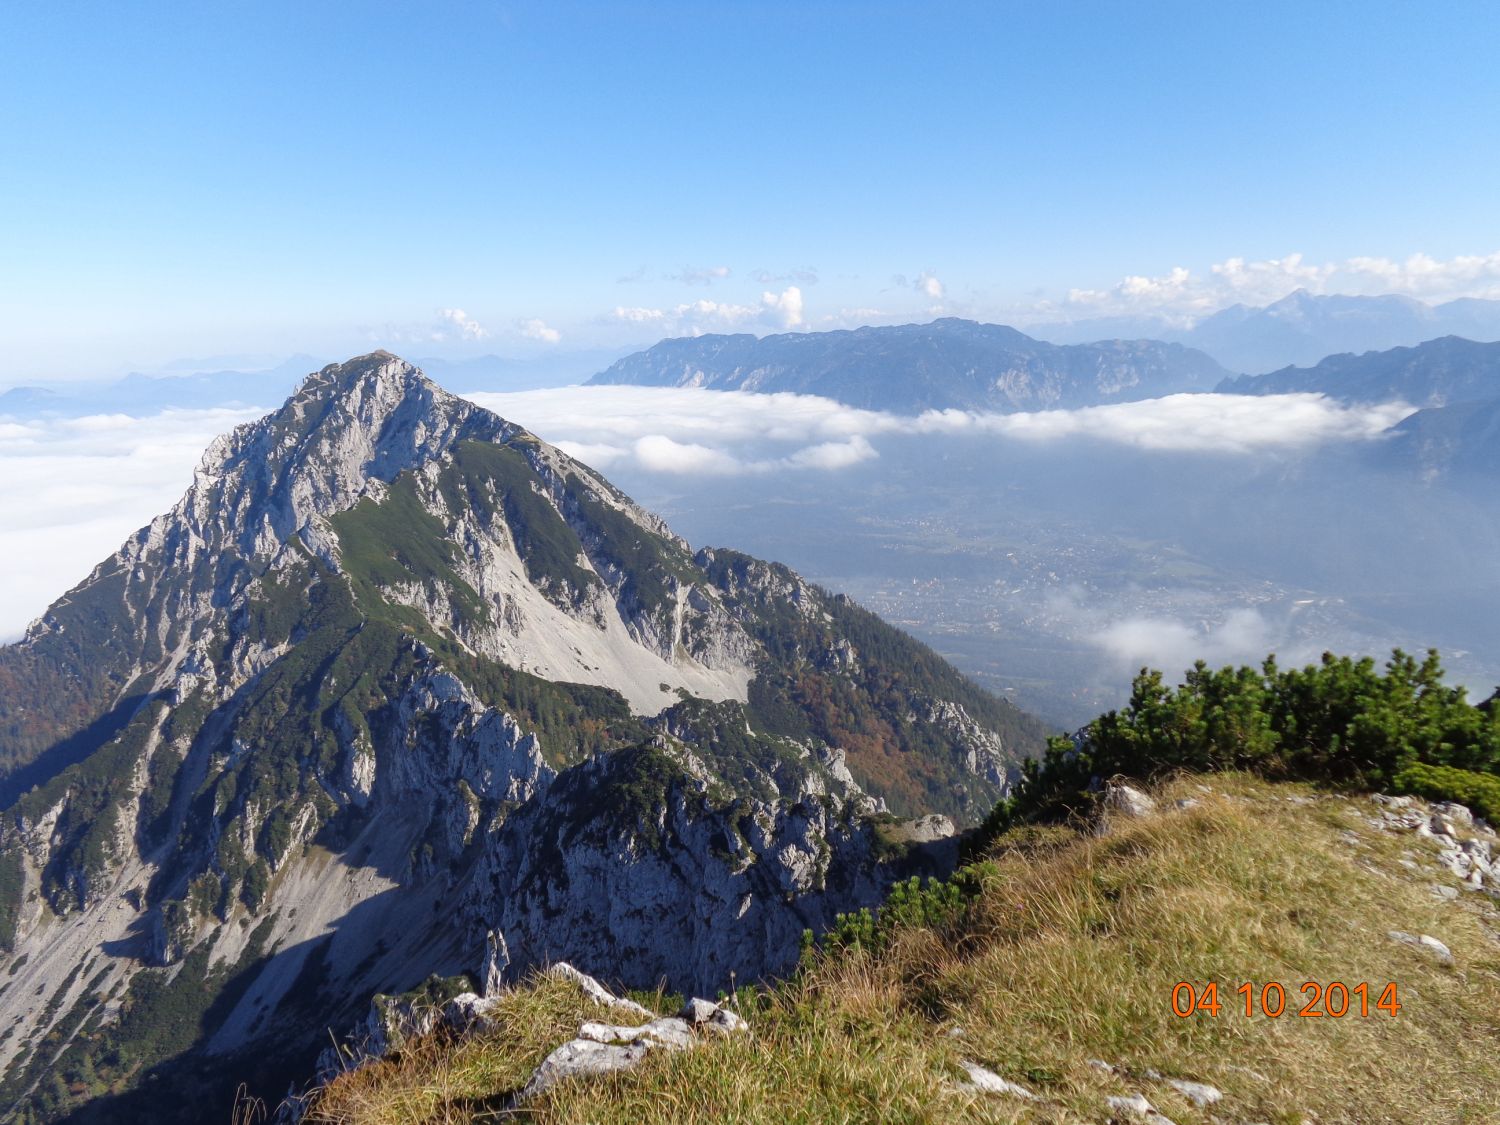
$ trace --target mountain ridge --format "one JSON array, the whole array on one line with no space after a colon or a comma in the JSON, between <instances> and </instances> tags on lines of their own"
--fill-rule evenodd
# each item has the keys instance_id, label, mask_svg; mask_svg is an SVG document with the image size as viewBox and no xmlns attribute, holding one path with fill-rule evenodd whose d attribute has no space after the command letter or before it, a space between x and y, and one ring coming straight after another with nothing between
<instances>
[{"instance_id":1,"label":"mountain ridge","mask_svg":"<svg viewBox=\"0 0 1500 1125\"><path fill-rule=\"evenodd\" d=\"M756 337L748 334L696 336L667 340L622 359L590 380L590 385L629 384L815 394L861 408L907 413L951 409L1004 412L1082 406L1138 399L1209 387L1226 372L1206 356L1178 345L1146 340L1119 340L1064 346L1038 341L1013 328L944 317L931 323Z\"/></svg>"},{"instance_id":2,"label":"mountain ridge","mask_svg":"<svg viewBox=\"0 0 1500 1125\"><path fill-rule=\"evenodd\" d=\"M982 817L1043 734L1039 725L969 684L927 648L785 568L722 549L696 551L598 475L518 426L445 392L397 357L377 352L312 374L281 409L212 443L181 502L133 536L0 655L0 780L26 782L0 815L0 953L14 972L0 1009L17 1031L0 1044L0 1098L41 1122L80 1102L68 1084L126 1090L148 1072L209 1089L219 1057L251 1058L260 1082L305 1072L309 1011L336 1025L373 992L410 988L427 972L480 972L489 946L506 945L512 974L559 955L635 986L666 979L704 988L773 971L795 957L800 930L877 896L895 877L952 866L953 841L893 847L884 838L891 817L943 812L964 823ZM71 710L50 716L36 702L50 694L70 698Z\"/></svg>"},{"instance_id":3,"label":"mountain ridge","mask_svg":"<svg viewBox=\"0 0 1500 1125\"><path fill-rule=\"evenodd\" d=\"M1414 345L1356 354L1344 353L1327 356L1311 367L1288 367L1259 376L1240 376L1226 379L1214 389L1220 393L1245 394L1322 393L1341 401L1362 403L1401 400L1420 407L1438 406L1500 397L1500 342L1486 343L1450 335Z\"/></svg>"}]
</instances>

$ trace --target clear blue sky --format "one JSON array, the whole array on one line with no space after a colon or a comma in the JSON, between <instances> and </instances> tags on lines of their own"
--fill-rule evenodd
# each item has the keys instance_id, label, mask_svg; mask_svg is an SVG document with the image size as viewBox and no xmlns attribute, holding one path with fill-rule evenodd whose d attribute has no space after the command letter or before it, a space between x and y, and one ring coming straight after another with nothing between
<instances>
[{"instance_id":1,"label":"clear blue sky","mask_svg":"<svg viewBox=\"0 0 1500 1125\"><path fill-rule=\"evenodd\" d=\"M1438 260L1500 252L1500 5L1480 3L610 3L7 3L0 12L0 338L10 363L0 379L98 373L187 355L351 351L370 341L421 353L614 346L696 326L768 330L947 313L989 316L1182 265L1211 282L1212 263L1303 255L1310 264L1425 253ZM685 268L729 270L706 285L671 279Z\"/></svg>"}]
</instances>

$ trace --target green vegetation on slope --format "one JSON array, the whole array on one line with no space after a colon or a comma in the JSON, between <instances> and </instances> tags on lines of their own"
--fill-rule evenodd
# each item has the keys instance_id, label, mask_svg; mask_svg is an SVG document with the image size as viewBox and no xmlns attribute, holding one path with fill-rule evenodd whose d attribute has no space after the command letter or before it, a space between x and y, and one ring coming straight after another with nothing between
<instances>
[{"instance_id":1,"label":"green vegetation on slope","mask_svg":"<svg viewBox=\"0 0 1500 1125\"><path fill-rule=\"evenodd\" d=\"M539 479L525 455L510 446L466 440L453 449L451 459L438 478L439 489L453 512L471 508L489 523L502 513L531 582L562 605L577 605L598 582L596 575L577 564L584 548L577 535L542 492Z\"/></svg>"},{"instance_id":2,"label":"green vegetation on slope","mask_svg":"<svg viewBox=\"0 0 1500 1125\"><path fill-rule=\"evenodd\" d=\"M0 782L49 753L61 767L75 761L120 730L140 699L128 699L128 678L138 656L141 640L133 630L126 598L126 571L114 567L72 590L47 612L53 628L30 644L0 646ZM0 808L7 804L19 786L0 785ZM36 706L35 700L47 700L47 706ZM28 783L46 778L27 778Z\"/></svg>"},{"instance_id":3,"label":"green vegetation on slope","mask_svg":"<svg viewBox=\"0 0 1500 1125\"><path fill-rule=\"evenodd\" d=\"M619 596L628 617L637 611L652 619L673 606L676 587L702 581L688 554L677 544L646 529L621 511L593 494L588 486L574 474L567 476L568 495L576 518L583 525L597 570L616 570L625 579Z\"/></svg>"},{"instance_id":4,"label":"green vegetation on slope","mask_svg":"<svg viewBox=\"0 0 1500 1125\"><path fill-rule=\"evenodd\" d=\"M788 768L800 773L809 767L802 757L806 752L801 746L784 737L756 732L751 728L745 705L735 701L711 701L695 698L686 698L665 711L659 721L662 728L677 735L740 796L772 801L778 792L772 783L780 771Z\"/></svg>"},{"instance_id":5,"label":"green vegetation on slope","mask_svg":"<svg viewBox=\"0 0 1500 1125\"><path fill-rule=\"evenodd\" d=\"M351 509L336 514L330 520L339 538L343 566L354 582L362 603L384 600L383 589L418 584L431 596L449 597L454 614L460 621L487 621L489 612L476 590L455 571L455 549L442 524L421 503L412 474L403 472L389 487L387 495L379 501L366 497Z\"/></svg>"},{"instance_id":6,"label":"green vegetation on slope","mask_svg":"<svg viewBox=\"0 0 1500 1125\"><path fill-rule=\"evenodd\" d=\"M152 1101L161 1095L154 1085L133 1096L129 1093L154 1064L182 1056L201 1035L211 1008L228 1009L248 984L251 975L244 971L261 958L270 924L268 919L253 932L237 964L210 965L206 946L195 950L178 969L147 969L136 975L118 1000L118 1020L104 1019L106 998L91 983L63 1021L38 1045L27 1066L16 1068L0 1092L0 1105L8 1105L25 1087L38 1082L36 1090L16 1108L15 1125L56 1121L72 1110L69 1121L106 1122L116 1113L120 1119L145 1120L147 1113L171 1120L179 1107L151 1112ZM183 1098L190 1090L178 1085L173 1094Z\"/></svg>"},{"instance_id":7,"label":"green vegetation on slope","mask_svg":"<svg viewBox=\"0 0 1500 1125\"><path fill-rule=\"evenodd\" d=\"M1492 773L1482 773L1445 766L1418 763L1404 768L1394 779L1394 787L1401 793L1412 794L1432 800L1453 801L1464 805L1493 824L1500 824L1500 777Z\"/></svg>"},{"instance_id":8,"label":"green vegetation on slope","mask_svg":"<svg viewBox=\"0 0 1500 1125\"><path fill-rule=\"evenodd\" d=\"M728 550L716 550L706 567L709 577L732 600L750 601L751 631L771 657L749 687L752 719L758 729L799 739L815 738L846 750L851 771L865 789L886 799L897 813L915 816L938 810L965 820L976 805L987 808L998 790L969 773L943 724L928 717L938 699L955 702L980 726L999 735L1013 761L1042 752L1047 728L1009 703L977 688L929 648L848 599L807 585L816 601L810 612L750 579L753 572L764 571L773 587L790 590L799 581L789 569ZM835 654L843 640L853 647L854 663L845 668Z\"/></svg>"},{"instance_id":9,"label":"green vegetation on slope","mask_svg":"<svg viewBox=\"0 0 1500 1125\"><path fill-rule=\"evenodd\" d=\"M1200 661L1177 688L1167 688L1160 673L1146 669L1136 678L1128 707L1102 715L1086 728L1080 740L1052 739L1042 763L1029 763L1016 793L997 813L997 819L1053 817L1089 807L1097 781L1116 775L1147 779L1177 770L1245 770L1272 779L1295 779L1360 789L1388 789L1407 768L1420 764L1491 774L1500 769L1500 711L1473 706L1462 689L1445 685L1439 655L1432 651L1420 662L1397 649L1381 672L1372 660L1325 655L1321 664L1283 671L1271 657L1259 670L1244 667L1210 670Z\"/></svg>"}]
</instances>

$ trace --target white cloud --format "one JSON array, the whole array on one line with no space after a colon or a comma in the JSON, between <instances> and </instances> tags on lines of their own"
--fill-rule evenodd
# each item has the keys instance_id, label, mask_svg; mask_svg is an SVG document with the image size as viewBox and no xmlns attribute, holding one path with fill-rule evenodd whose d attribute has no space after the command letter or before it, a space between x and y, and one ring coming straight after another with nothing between
<instances>
[{"instance_id":1,"label":"white cloud","mask_svg":"<svg viewBox=\"0 0 1500 1125\"><path fill-rule=\"evenodd\" d=\"M552 344L558 343L562 339L559 331L550 327L542 320L538 318L522 318L515 321L515 326L523 337Z\"/></svg>"},{"instance_id":2,"label":"white cloud","mask_svg":"<svg viewBox=\"0 0 1500 1125\"><path fill-rule=\"evenodd\" d=\"M1347 408L1317 396L1177 396L1141 403L1020 415L931 412L916 418L863 410L813 396L601 385L470 396L474 401L530 428L600 470L633 469L668 475L838 472L879 457L881 439L900 434L964 434L1014 441L1100 440L1152 450L1238 454L1371 439L1411 410L1401 405ZM0 637L15 635L48 604L154 516L170 508L187 486L202 451L215 436L264 412L256 409L172 410L145 419L114 415L34 421L0 418L0 481L12 482L0 491L0 553L9 561L0 594ZM1155 627L1151 621L1100 626L1100 643L1126 653ZM1163 644L1185 635L1168 629Z\"/></svg>"},{"instance_id":3,"label":"white cloud","mask_svg":"<svg viewBox=\"0 0 1500 1125\"><path fill-rule=\"evenodd\" d=\"M822 443L801 449L777 463L786 467L831 470L842 469L875 458L878 454L872 444L863 436L857 435L843 441Z\"/></svg>"},{"instance_id":4,"label":"white cloud","mask_svg":"<svg viewBox=\"0 0 1500 1125\"><path fill-rule=\"evenodd\" d=\"M912 279L903 274L893 275L891 279L893 285L898 288L911 288L932 301L941 301L945 298L946 287L933 270L928 269L921 272Z\"/></svg>"},{"instance_id":5,"label":"white cloud","mask_svg":"<svg viewBox=\"0 0 1500 1125\"><path fill-rule=\"evenodd\" d=\"M762 308L765 314L770 316L780 327L787 329L797 328L804 324L804 303L801 289L796 286L789 286L779 294L765 292L762 296Z\"/></svg>"},{"instance_id":6,"label":"white cloud","mask_svg":"<svg viewBox=\"0 0 1500 1125\"><path fill-rule=\"evenodd\" d=\"M259 409L214 409L206 410L170 410L147 419L113 415L34 421L0 421L0 479L9 485L0 489L0 555L6 559L6 581L0 585L0 639L15 637L56 598L115 550L128 536L173 505L187 488L203 451L214 437L265 412Z\"/></svg>"},{"instance_id":7,"label":"white cloud","mask_svg":"<svg viewBox=\"0 0 1500 1125\"><path fill-rule=\"evenodd\" d=\"M656 325L663 331L679 335L697 335L756 325L787 330L805 325L804 299L800 288L791 285L780 293L763 292L759 306L746 305L702 299L679 304L671 309L617 306L610 315L613 320L626 323Z\"/></svg>"},{"instance_id":8,"label":"white cloud","mask_svg":"<svg viewBox=\"0 0 1500 1125\"><path fill-rule=\"evenodd\" d=\"M1281 604L1225 606L1219 594L1174 592L1175 608L1169 612L1140 611L1119 615L1120 597L1105 598L1073 586L1049 593L1042 612L1052 630L1092 645L1103 653L1112 667L1106 679L1112 684L1146 666L1162 671L1171 683L1201 658L1211 667L1230 665L1258 665L1273 651L1284 665L1299 665L1315 659L1324 646L1298 629L1295 605ZM1137 589L1133 598L1155 599L1153 590Z\"/></svg>"},{"instance_id":9,"label":"white cloud","mask_svg":"<svg viewBox=\"0 0 1500 1125\"><path fill-rule=\"evenodd\" d=\"M953 410L923 414L915 425L925 432L988 432L1028 441L1049 441L1075 437L1092 438L1149 450L1218 453L1249 453L1257 450L1305 447L1326 443L1371 440L1416 410L1405 403L1345 406L1318 394L1255 396L1207 394L1180 394L1157 399L1077 409L1011 414L978 414Z\"/></svg>"},{"instance_id":10,"label":"white cloud","mask_svg":"<svg viewBox=\"0 0 1500 1125\"><path fill-rule=\"evenodd\" d=\"M1038 317L1063 314L1095 316L1157 314L1184 325L1234 303L1265 306L1300 288L1316 294L1372 295L1398 293L1438 302L1463 296L1500 297L1500 251L1492 254L1459 256L1443 261L1418 252L1401 261L1380 257L1357 257L1312 264L1300 253L1257 261L1235 256L1210 266L1204 275L1178 265L1161 276L1130 275L1108 289L1070 289L1062 308L1043 301L1032 313Z\"/></svg>"},{"instance_id":11,"label":"white cloud","mask_svg":"<svg viewBox=\"0 0 1500 1125\"><path fill-rule=\"evenodd\" d=\"M631 323L651 323L664 321L668 315L665 310L642 307L633 307L617 306L613 311L612 316L614 320Z\"/></svg>"},{"instance_id":12,"label":"white cloud","mask_svg":"<svg viewBox=\"0 0 1500 1125\"><path fill-rule=\"evenodd\" d=\"M986 414L952 410L911 417L858 409L815 396L676 388L601 386L470 395L475 402L527 427L600 469L626 464L660 473L745 473L787 470L837 470L879 456L875 439L888 434L965 434L1034 443L1094 439L1151 451L1237 455L1373 439L1413 411L1404 404L1347 407L1318 395L1251 396L1187 395L1076 410L1015 414Z\"/></svg>"},{"instance_id":13,"label":"white cloud","mask_svg":"<svg viewBox=\"0 0 1500 1125\"><path fill-rule=\"evenodd\" d=\"M456 329L459 339L476 340L488 337L490 333L480 323L469 316L462 308L446 308L438 311L439 333L450 333ZM437 339L446 338L440 334Z\"/></svg>"},{"instance_id":14,"label":"white cloud","mask_svg":"<svg viewBox=\"0 0 1500 1125\"><path fill-rule=\"evenodd\" d=\"M651 434L639 438L633 445L634 458L641 468L659 473L733 473L743 471L743 464L727 453L698 443L684 443L662 434Z\"/></svg>"},{"instance_id":15,"label":"white cloud","mask_svg":"<svg viewBox=\"0 0 1500 1125\"><path fill-rule=\"evenodd\" d=\"M1444 262L1421 253L1413 254L1402 262L1380 257L1358 257L1349 259L1344 265L1344 270L1353 276L1368 279L1388 291L1438 298L1466 296L1500 297L1500 251L1491 254L1458 256Z\"/></svg>"},{"instance_id":16,"label":"white cloud","mask_svg":"<svg viewBox=\"0 0 1500 1125\"><path fill-rule=\"evenodd\" d=\"M1128 617L1108 624L1093 635L1092 641L1123 667L1132 671L1149 665L1175 676L1200 659L1215 667L1227 664L1259 663L1267 653L1283 647L1284 637L1260 611L1251 607L1241 607L1229 611L1217 622L1196 621L1192 624L1173 618L1146 615Z\"/></svg>"}]
</instances>

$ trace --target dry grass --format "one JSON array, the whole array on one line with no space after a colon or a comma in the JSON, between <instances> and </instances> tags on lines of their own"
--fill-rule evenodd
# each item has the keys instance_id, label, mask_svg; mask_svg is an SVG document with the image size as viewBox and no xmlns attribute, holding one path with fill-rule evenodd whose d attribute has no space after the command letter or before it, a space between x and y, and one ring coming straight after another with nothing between
<instances>
[{"instance_id":1,"label":"dry grass","mask_svg":"<svg viewBox=\"0 0 1500 1125\"><path fill-rule=\"evenodd\" d=\"M1102 839L1061 829L1017 833L1001 841L985 877L985 891L959 933L912 931L879 957L840 954L768 996L751 1036L651 1058L636 1072L562 1087L528 1108L528 1119L559 1123L1104 1121L1104 1096L1139 1091L1176 1122L1500 1122L1500 915L1482 895L1447 903L1434 897L1430 842L1384 834L1364 821L1369 802L1328 798L1303 806L1284 799L1309 790L1214 776L1215 796L1204 796L1188 778L1167 787L1161 797L1201 796L1202 806L1126 825ZM457 1045L430 1042L404 1059L369 1068L338 1082L312 1119L351 1125L476 1120L589 1014L565 988L550 982L514 995L499 1033ZM1298 1018L1301 983L1399 984L1400 1015ZM957 1091L958 1059L970 1058L1040 1093L1041 1104ZM1170 1010L1172 986L1182 980L1220 983L1221 1014L1178 1018ZM1236 987L1246 981L1286 985L1287 1014L1245 1018ZM1146 1071L1208 1082L1225 1092L1219 1106L1199 1110ZM1453 950L1452 968L1385 937L1392 928L1435 935ZM1115 1064L1115 1074L1089 1066L1090 1058ZM1420 872L1401 865L1417 852Z\"/></svg>"},{"instance_id":2,"label":"dry grass","mask_svg":"<svg viewBox=\"0 0 1500 1125\"><path fill-rule=\"evenodd\" d=\"M494 1014L497 1025L486 1033L460 1038L442 1033L431 1035L392 1058L359 1068L339 1078L314 1105L306 1120L319 1123L359 1123L363 1125L409 1125L468 1122L498 1107L506 1094L522 1085L531 1072L556 1045L572 1037L581 1021L600 1018L600 1010L570 985L545 977L538 977L509 993Z\"/></svg>"}]
</instances>

